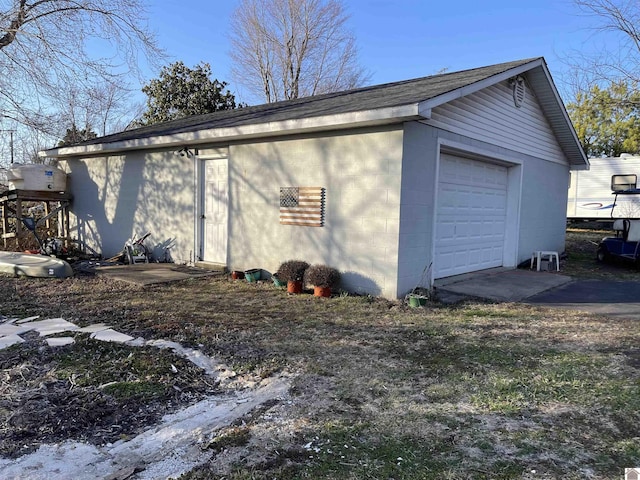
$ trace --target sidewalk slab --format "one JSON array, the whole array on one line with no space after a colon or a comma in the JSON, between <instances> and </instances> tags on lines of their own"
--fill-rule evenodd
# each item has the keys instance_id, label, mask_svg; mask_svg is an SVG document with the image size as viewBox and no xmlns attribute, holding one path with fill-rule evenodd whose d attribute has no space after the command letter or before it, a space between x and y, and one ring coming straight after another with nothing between
<instances>
[{"instance_id":1,"label":"sidewalk slab","mask_svg":"<svg viewBox=\"0 0 640 480\"><path fill-rule=\"evenodd\" d=\"M29 331L32 329L22 326L18 326L11 324L0 324L0 337L15 335Z\"/></svg>"},{"instance_id":2,"label":"sidewalk slab","mask_svg":"<svg viewBox=\"0 0 640 480\"><path fill-rule=\"evenodd\" d=\"M54 337L52 338L47 338L46 341L48 345L52 347L63 346L67 345L72 344L76 341L73 337Z\"/></svg>"},{"instance_id":3,"label":"sidewalk slab","mask_svg":"<svg viewBox=\"0 0 640 480\"><path fill-rule=\"evenodd\" d=\"M225 272L217 271L213 271L195 267L191 267L170 263L150 263L146 264L141 264L99 267L95 270L97 275L141 286L185 280L186 279L210 276L223 275Z\"/></svg>"},{"instance_id":4,"label":"sidewalk slab","mask_svg":"<svg viewBox=\"0 0 640 480\"><path fill-rule=\"evenodd\" d=\"M89 333L93 333L98 332L104 330L110 329L111 327L103 323L99 323L97 324L93 324L86 327L82 327L77 330L78 332Z\"/></svg>"}]
</instances>

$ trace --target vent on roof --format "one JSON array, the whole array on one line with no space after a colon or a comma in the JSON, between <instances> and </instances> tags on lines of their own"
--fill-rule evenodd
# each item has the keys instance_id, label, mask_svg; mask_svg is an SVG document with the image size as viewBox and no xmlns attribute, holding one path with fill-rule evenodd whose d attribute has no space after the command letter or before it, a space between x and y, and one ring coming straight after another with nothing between
<instances>
[{"instance_id":1,"label":"vent on roof","mask_svg":"<svg viewBox=\"0 0 640 480\"><path fill-rule=\"evenodd\" d=\"M511 79L510 81L513 91L513 97L515 106L519 108L524 101L526 92L525 80L522 76L518 76Z\"/></svg>"}]
</instances>

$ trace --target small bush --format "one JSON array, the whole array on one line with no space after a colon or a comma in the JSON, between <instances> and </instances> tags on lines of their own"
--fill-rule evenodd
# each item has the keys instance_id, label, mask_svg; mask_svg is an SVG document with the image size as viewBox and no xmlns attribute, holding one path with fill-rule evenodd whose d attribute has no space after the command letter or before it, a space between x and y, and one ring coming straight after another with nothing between
<instances>
[{"instance_id":1,"label":"small bush","mask_svg":"<svg viewBox=\"0 0 640 480\"><path fill-rule=\"evenodd\" d=\"M282 263L279 268L275 275L279 279L286 282L293 281L302 281L304 277L305 272L310 265L306 262L298 260L289 260Z\"/></svg>"},{"instance_id":2,"label":"small bush","mask_svg":"<svg viewBox=\"0 0 640 480\"><path fill-rule=\"evenodd\" d=\"M338 270L332 267L325 265L313 265L307 269L304 277L305 283L318 287L326 288L329 287L333 288L340 282L340 274Z\"/></svg>"}]
</instances>

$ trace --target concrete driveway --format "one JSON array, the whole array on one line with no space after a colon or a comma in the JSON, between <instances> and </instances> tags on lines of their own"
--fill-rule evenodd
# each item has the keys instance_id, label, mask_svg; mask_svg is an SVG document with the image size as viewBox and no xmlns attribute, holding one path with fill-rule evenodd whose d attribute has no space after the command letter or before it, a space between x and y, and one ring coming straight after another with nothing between
<instances>
[{"instance_id":1,"label":"concrete driveway","mask_svg":"<svg viewBox=\"0 0 640 480\"><path fill-rule=\"evenodd\" d=\"M435 281L435 287L439 299L446 303L454 303L468 297L482 298L499 302L519 302L534 295L553 289L570 282L570 277L556 273L516 269L496 268L478 272L440 279Z\"/></svg>"},{"instance_id":2,"label":"concrete driveway","mask_svg":"<svg viewBox=\"0 0 640 480\"><path fill-rule=\"evenodd\" d=\"M435 285L438 296L444 303L454 303L465 298L481 298L499 302L517 302L576 310L617 318L640 319L640 281L582 280L576 280L556 272L541 272L518 269L514 270L492 269L485 271L436 281Z\"/></svg>"}]
</instances>

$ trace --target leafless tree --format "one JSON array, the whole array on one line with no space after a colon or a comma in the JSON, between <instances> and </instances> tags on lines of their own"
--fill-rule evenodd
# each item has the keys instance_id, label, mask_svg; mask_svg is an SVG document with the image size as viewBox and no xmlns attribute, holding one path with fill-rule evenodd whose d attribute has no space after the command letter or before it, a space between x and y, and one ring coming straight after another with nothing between
<instances>
[{"instance_id":1,"label":"leafless tree","mask_svg":"<svg viewBox=\"0 0 640 480\"><path fill-rule=\"evenodd\" d=\"M232 48L230 53L233 63L232 73L236 81L269 103L277 101L348 89L361 85L367 80L368 75L358 62L355 38L347 27L348 17L340 0L241 0L232 17L230 39Z\"/></svg>"},{"instance_id":2,"label":"leafless tree","mask_svg":"<svg viewBox=\"0 0 640 480\"><path fill-rule=\"evenodd\" d=\"M640 82L640 3L636 0L573 0L580 13L595 22L594 33L590 40L593 44L595 53L573 52L567 62L572 67L567 82L573 90L573 93L589 91L594 84L608 84L612 82L621 80L636 83ZM608 47L613 39L616 47ZM604 34L608 37L601 37L597 34ZM611 42L602 41L607 39Z\"/></svg>"},{"instance_id":3,"label":"leafless tree","mask_svg":"<svg viewBox=\"0 0 640 480\"><path fill-rule=\"evenodd\" d=\"M51 134L57 129L53 121L56 103L71 92L90 92L105 85L127 85L121 77L133 74L140 75L140 65L145 61L154 66L164 57L145 23L146 10L142 0L0 0L0 128L32 129ZM118 95L114 90L112 99Z\"/></svg>"},{"instance_id":4,"label":"leafless tree","mask_svg":"<svg viewBox=\"0 0 640 480\"><path fill-rule=\"evenodd\" d=\"M136 108L129 102L130 92L125 86L109 82L103 82L83 88L78 88L72 85L65 91L61 91L56 100L56 106L59 113L56 117L58 125L52 124L57 134L64 131L73 125L81 129L93 130L97 135L105 135L112 132L124 130L130 122L135 119Z\"/></svg>"}]
</instances>

